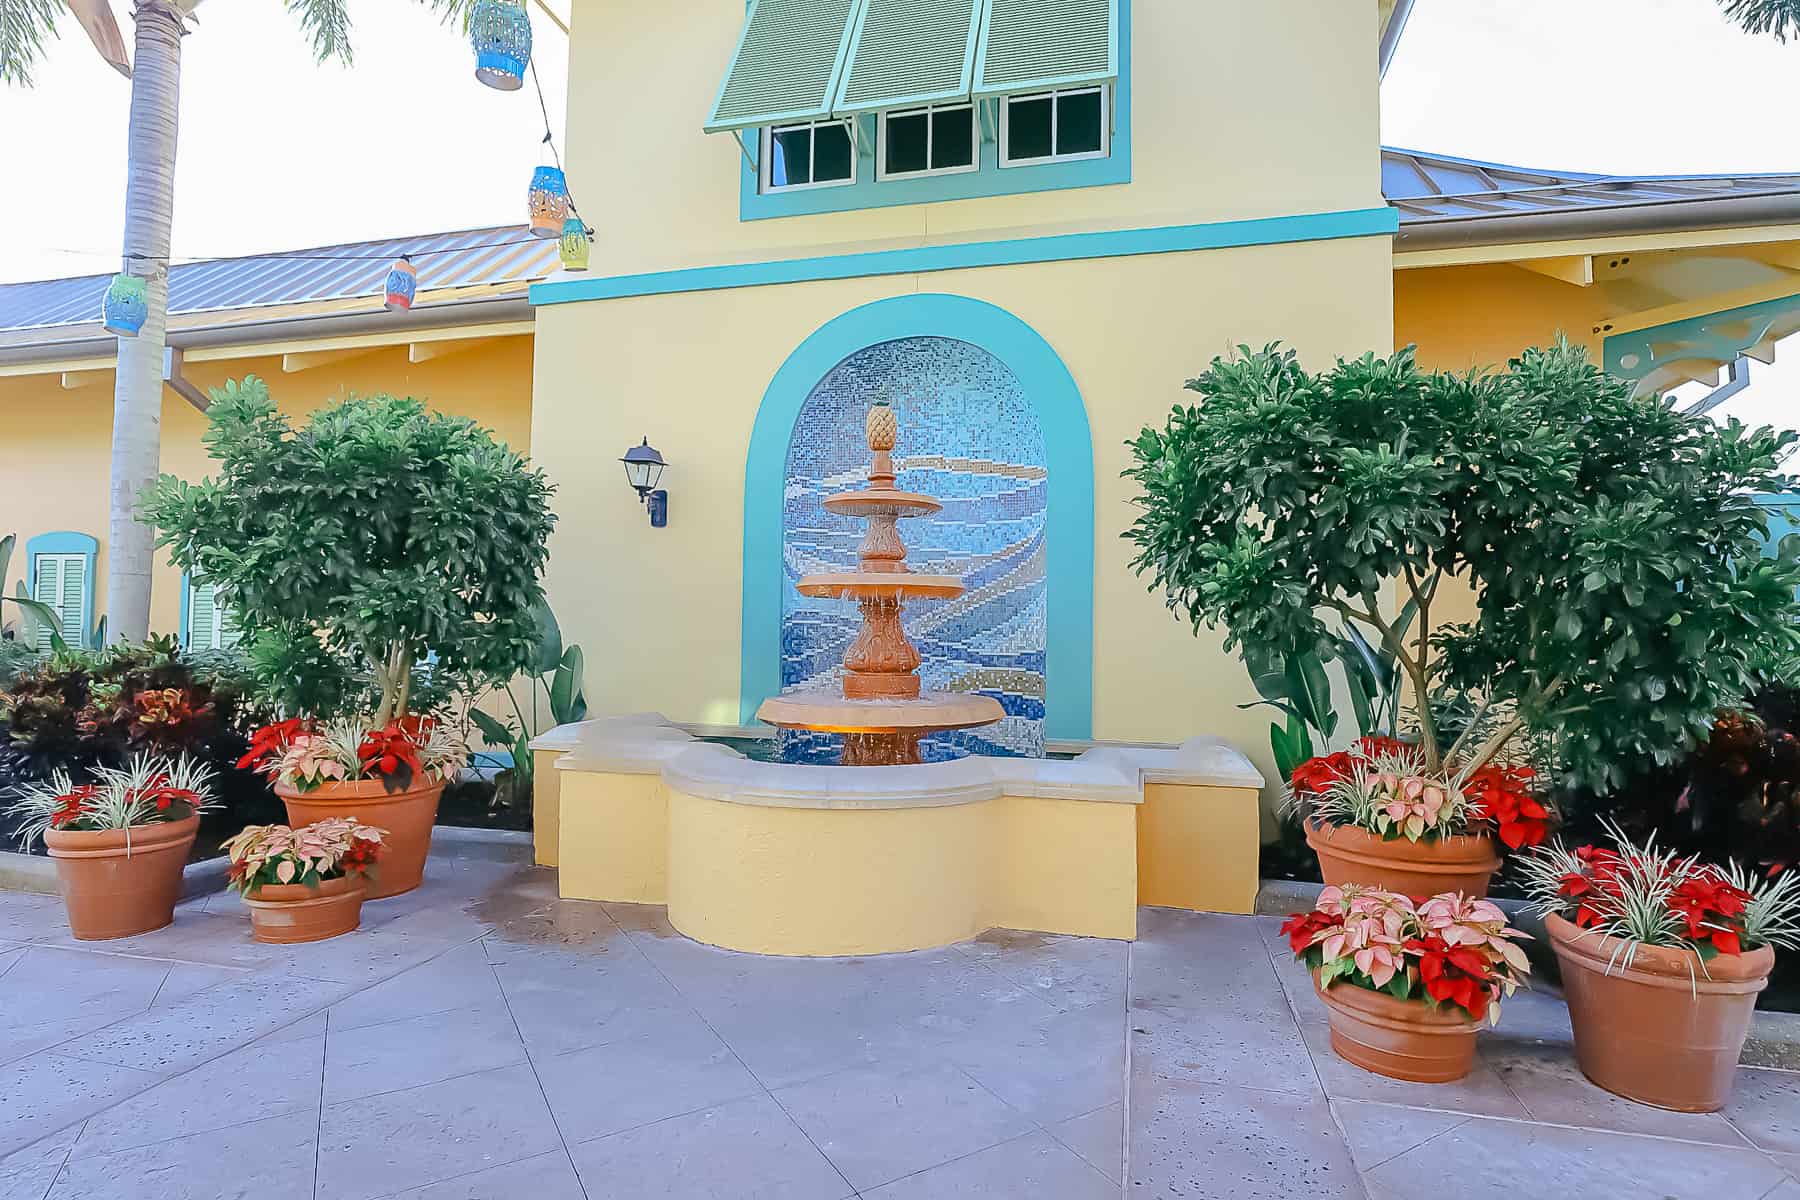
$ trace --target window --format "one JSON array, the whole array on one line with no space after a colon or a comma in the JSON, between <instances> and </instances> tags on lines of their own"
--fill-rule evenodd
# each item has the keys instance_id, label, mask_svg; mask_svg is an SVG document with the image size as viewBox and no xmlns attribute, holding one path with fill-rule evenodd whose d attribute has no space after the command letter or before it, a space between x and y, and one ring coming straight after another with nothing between
<instances>
[{"instance_id":1,"label":"window","mask_svg":"<svg viewBox=\"0 0 1800 1200\"><path fill-rule=\"evenodd\" d=\"M850 184L855 182L856 149L850 122L828 120L768 128L763 133L761 158L763 165L761 184L763 191L785 191Z\"/></svg>"},{"instance_id":2,"label":"window","mask_svg":"<svg viewBox=\"0 0 1800 1200\"><path fill-rule=\"evenodd\" d=\"M1103 86L1036 93L1008 97L1002 102L1000 166L1006 167L1057 161L1071 161L1106 157L1110 151L1108 92Z\"/></svg>"},{"instance_id":3,"label":"window","mask_svg":"<svg viewBox=\"0 0 1800 1200\"><path fill-rule=\"evenodd\" d=\"M217 585L205 582L190 582L187 600L186 644L188 648L198 650L231 648L238 643L240 636L233 614L220 595Z\"/></svg>"},{"instance_id":4,"label":"window","mask_svg":"<svg viewBox=\"0 0 1800 1200\"><path fill-rule=\"evenodd\" d=\"M933 106L882 113L879 119L877 143L877 178L882 180L936 174L953 174L976 170L976 109L973 104Z\"/></svg>"},{"instance_id":5,"label":"window","mask_svg":"<svg viewBox=\"0 0 1800 1200\"><path fill-rule=\"evenodd\" d=\"M85 625L90 585L88 556L80 553L39 553L32 557L33 598L56 610L59 620L57 632L69 646L84 646L87 642ZM45 651L50 647L50 629L35 624L34 648Z\"/></svg>"}]
</instances>

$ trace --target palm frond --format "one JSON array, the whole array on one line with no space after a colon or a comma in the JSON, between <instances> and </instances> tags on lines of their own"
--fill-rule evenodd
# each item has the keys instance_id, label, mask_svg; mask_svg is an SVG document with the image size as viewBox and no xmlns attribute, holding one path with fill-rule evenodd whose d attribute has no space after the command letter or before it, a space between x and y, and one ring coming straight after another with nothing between
<instances>
[{"instance_id":1,"label":"palm frond","mask_svg":"<svg viewBox=\"0 0 1800 1200\"><path fill-rule=\"evenodd\" d=\"M63 7L58 0L0 0L0 83L30 86L33 81L32 71L43 55L46 38L57 36L56 19Z\"/></svg>"},{"instance_id":2,"label":"palm frond","mask_svg":"<svg viewBox=\"0 0 1800 1200\"><path fill-rule=\"evenodd\" d=\"M1780 42L1785 43L1790 35L1800 38L1800 0L1720 0L1726 16L1751 34L1771 34Z\"/></svg>"},{"instance_id":3,"label":"palm frond","mask_svg":"<svg viewBox=\"0 0 1800 1200\"><path fill-rule=\"evenodd\" d=\"M297 18L304 32L311 41L316 58L322 62L335 59L346 65L353 63L354 53L351 39L352 27L348 10L349 0L284 0L287 10ZM454 20L465 28L477 0L420 0L446 23ZM0 0L0 13L8 6L21 0ZM56 0L24 0L24 2L53 5Z\"/></svg>"},{"instance_id":4,"label":"palm frond","mask_svg":"<svg viewBox=\"0 0 1800 1200\"><path fill-rule=\"evenodd\" d=\"M350 39L351 25L347 0L285 0L286 9L298 19L303 31L311 41L316 58L322 62L334 58L346 65L353 63L353 50Z\"/></svg>"}]
</instances>

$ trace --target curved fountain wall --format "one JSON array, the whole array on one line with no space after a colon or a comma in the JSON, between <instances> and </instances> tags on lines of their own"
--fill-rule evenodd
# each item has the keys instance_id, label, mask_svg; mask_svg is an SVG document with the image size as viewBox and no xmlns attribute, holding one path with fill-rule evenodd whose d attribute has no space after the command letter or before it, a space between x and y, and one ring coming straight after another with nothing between
<instances>
[{"instance_id":1,"label":"curved fountain wall","mask_svg":"<svg viewBox=\"0 0 1800 1200\"><path fill-rule=\"evenodd\" d=\"M998 699L1007 717L984 729L933 735L923 745L928 757L966 751L1041 756L1044 742L1047 588L1045 550L1048 481L1046 446L1033 403L1002 361L970 342L925 335L873 344L836 364L809 393L789 435L784 492L781 687L830 686L859 624L856 608L838 601L803 597L794 585L805 574L853 569L864 522L824 512L820 500L863 482L869 456L861 418L872 401L886 398L897 410L903 437L895 453L899 489L930 494L945 503L942 514L900 523L912 570L963 577L970 591L954 600L912 602L904 623L924 659L920 674L927 690L976 691Z\"/></svg>"}]
</instances>

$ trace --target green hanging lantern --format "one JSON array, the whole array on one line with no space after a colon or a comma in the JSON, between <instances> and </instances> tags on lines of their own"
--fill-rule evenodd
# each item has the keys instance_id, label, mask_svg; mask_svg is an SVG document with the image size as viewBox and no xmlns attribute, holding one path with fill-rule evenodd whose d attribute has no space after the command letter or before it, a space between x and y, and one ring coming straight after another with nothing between
<instances>
[{"instance_id":1,"label":"green hanging lantern","mask_svg":"<svg viewBox=\"0 0 1800 1200\"><path fill-rule=\"evenodd\" d=\"M585 271L589 268L591 239L583 221L572 215L564 221L560 239L560 258L563 269L570 272Z\"/></svg>"}]
</instances>

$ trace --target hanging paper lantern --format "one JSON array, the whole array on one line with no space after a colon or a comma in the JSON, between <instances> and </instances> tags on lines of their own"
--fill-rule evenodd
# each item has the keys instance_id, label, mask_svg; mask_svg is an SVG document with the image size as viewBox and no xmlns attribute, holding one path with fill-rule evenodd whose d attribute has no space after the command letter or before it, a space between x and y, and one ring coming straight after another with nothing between
<instances>
[{"instance_id":1,"label":"hanging paper lantern","mask_svg":"<svg viewBox=\"0 0 1800 1200\"><path fill-rule=\"evenodd\" d=\"M590 253L590 239L584 223L579 217L571 216L563 224L560 243L560 259L564 270L572 272L586 271L589 265Z\"/></svg>"},{"instance_id":2,"label":"hanging paper lantern","mask_svg":"<svg viewBox=\"0 0 1800 1200\"><path fill-rule=\"evenodd\" d=\"M540 237L557 238L562 236L568 215L568 194L564 172L555 166L539 166L535 170L528 193L531 233Z\"/></svg>"},{"instance_id":3,"label":"hanging paper lantern","mask_svg":"<svg viewBox=\"0 0 1800 1200\"><path fill-rule=\"evenodd\" d=\"M403 311L411 308L417 289L417 270L409 256L403 255L392 264L387 277L385 289L385 308L394 311Z\"/></svg>"},{"instance_id":4,"label":"hanging paper lantern","mask_svg":"<svg viewBox=\"0 0 1800 1200\"><path fill-rule=\"evenodd\" d=\"M529 63L532 44L531 25L524 5L503 0L478 0L471 14L469 28L476 59L476 78L488 86L505 91L518 90L522 85L524 73Z\"/></svg>"},{"instance_id":5,"label":"hanging paper lantern","mask_svg":"<svg viewBox=\"0 0 1800 1200\"><path fill-rule=\"evenodd\" d=\"M103 299L103 329L120 337L137 337L145 323L148 313L147 283L145 279L120 272L113 277Z\"/></svg>"}]
</instances>

